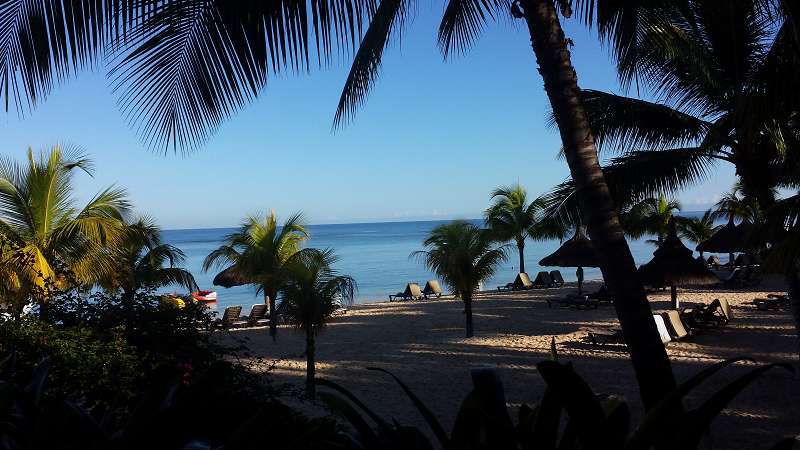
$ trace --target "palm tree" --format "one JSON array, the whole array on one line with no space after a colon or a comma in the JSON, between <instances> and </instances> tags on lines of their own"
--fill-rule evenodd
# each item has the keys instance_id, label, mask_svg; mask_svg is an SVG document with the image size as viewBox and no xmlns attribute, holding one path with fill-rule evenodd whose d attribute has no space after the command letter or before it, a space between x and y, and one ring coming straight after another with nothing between
<instances>
[{"instance_id":1,"label":"palm tree","mask_svg":"<svg viewBox=\"0 0 800 450\"><path fill-rule=\"evenodd\" d=\"M305 249L294 254L286 264L286 278L282 291L283 314L287 321L303 331L306 337L306 390L308 397L315 398L315 361L316 337L337 309L352 303L357 286L355 280L349 276L339 274L332 268L337 258L332 250Z\"/></svg>"},{"instance_id":2,"label":"palm tree","mask_svg":"<svg viewBox=\"0 0 800 450\"><path fill-rule=\"evenodd\" d=\"M679 233L681 237L698 244L708 239L713 235L717 228L714 224L713 212L710 209L705 211L701 217L686 217L677 223ZM702 250L700 254L701 259L705 259Z\"/></svg>"},{"instance_id":3,"label":"palm tree","mask_svg":"<svg viewBox=\"0 0 800 450\"><path fill-rule=\"evenodd\" d=\"M300 250L301 245L309 236L302 214L298 213L291 216L279 227L275 211L262 218L251 216L247 218L237 231L227 236L221 246L209 254L204 260L203 269L207 271L214 266L220 268L227 265L232 274L244 284L253 284L269 304L270 314L270 335L276 340L276 298L284 285L284 266L291 257Z\"/></svg>"},{"instance_id":4,"label":"palm tree","mask_svg":"<svg viewBox=\"0 0 800 450\"><path fill-rule=\"evenodd\" d=\"M673 211L679 211L681 207L680 203L674 200L669 200L662 195L656 198L647 198L631 206L626 210L621 213L621 219L624 231L633 239L638 239L645 235L655 235L657 245L661 244L669 231L669 223L673 216Z\"/></svg>"},{"instance_id":5,"label":"palm tree","mask_svg":"<svg viewBox=\"0 0 800 450\"><path fill-rule=\"evenodd\" d=\"M544 206L542 201L538 199L528 203L526 190L520 184L500 187L492 191L490 198L495 201L485 212L485 221L494 236L501 241L513 240L517 246L519 258L519 272L525 272L524 259L524 250L526 238L531 237L530 231L537 222L539 212Z\"/></svg>"},{"instance_id":6,"label":"palm tree","mask_svg":"<svg viewBox=\"0 0 800 450\"><path fill-rule=\"evenodd\" d=\"M755 198L744 195L742 184L738 181L730 191L726 193L716 202L712 216L715 220L722 218L731 221L738 219L752 223L756 223L761 222L761 211Z\"/></svg>"},{"instance_id":7,"label":"palm tree","mask_svg":"<svg viewBox=\"0 0 800 450\"><path fill-rule=\"evenodd\" d=\"M107 188L97 194L83 208L77 209L73 197L73 175L76 170L84 170L91 175L91 161L74 151L66 151L56 145L47 154L42 153L37 157L29 148L27 165L22 165L8 158L0 158L0 233L9 244L19 249L25 262L17 268L20 277L24 278L28 286L38 288L37 300L43 308L48 295L47 286L65 287L68 282L64 269L78 282L91 282L97 273L108 273L112 268L108 263L93 257L94 253L106 245L112 245L121 234L123 219L129 207L123 189Z\"/></svg>"},{"instance_id":8,"label":"palm tree","mask_svg":"<svg viewBox=\"0 0 800 450\"><path fill-rule=\"evenodd\" d=\"M424 243L427 250L414 252L411 256L420 259L432 271L442 278L452 291L460 296L465 306L466 326L466 337L473 337L472 296L481 283L491 278L497 268L507 257L505 246L497 247L490 231L479 228L469 222L455 221L448 224L440 225L433 229Z\"/></svg>"},{"instance_id":9,"label":"palm tree","mask_svg":"<svg viewBox=\"0 0 800 450\"><path fill-rule=\"evenodd\" d=\"M99 277L99 284L110 291L121 291L123 300L129 302L133 300L138 292L143 289L152 289L172 285L181 286L191 291L198 289L194 278L190 272L177 266L185 260L185 254L178 248L162 242L160 229L151 219L141 218L134 223L126 224L119 240L100 257L111 259L114 269L110 273Z\"/></svg>"}]
</instances>

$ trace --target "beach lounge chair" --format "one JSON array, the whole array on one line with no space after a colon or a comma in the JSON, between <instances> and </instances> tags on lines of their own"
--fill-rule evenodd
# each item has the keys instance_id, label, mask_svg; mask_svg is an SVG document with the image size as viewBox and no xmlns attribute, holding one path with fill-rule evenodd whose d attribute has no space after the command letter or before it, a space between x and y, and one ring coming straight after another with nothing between
<instances>
[{"instance_id":1,"label":"beach lounge chair","mask_svg":"<svg viewBox=\"0 0 800 450\"><path fill-rule=\"evenodd\" d=\"M604 282L598 289L598 290L594 292L587 295L589 299L594 299L600 302L611 302L612 300L607 287Z\"/></svg>"},{"instance_id":2,"label":"beach lounge chair","mask_svg":"<svg viewBox=\"0 0 800 450\"><path fill-rule=\"evenodd\" d=\"M624 337L621 330L616 328L608 328L604 329L593 329L587 330L587 337L592 344L600 346L610 343L621 344L625 345Z\"/></svg>"},{"instance_id":3,"label":"beach lounge chair","mask_svg":"<svg viewBox=\"0 0 800 450\"><path fill-rule=\"evenodd\" d=\"M767 298L757 298L753 299L752 303L760 310L768 310L773 309L775 310L789 308L790 306L790 299L788 295L768 294Z\"/></svg>"},{"instance_id":4,"label":"beach lounge chair","mask_svg":"<svg viewBox=\"0 0 800 450\"><path fill-rule=\"evenodd\" d=\"M553 282L548 272L543 271L538 273L535 279L532 284L533 288L548 288L553 287Z\"/></svg>"},{"instance_id":5,"label":"beach lounge chair","mask_svg":"<svg viewBox=\"0 0 800 450\"><path fill-rule=\"evenodd\" d=\"M559 301L560 305L564 307L568 307L576 309L597 309L600 303L598 300L589 298L588 296L569 295L564 299ZM548 300L548 306L550 306L550 302Z\"/></svg>"},{"instance_id":6,"label":"beach lounge chair","mask_svg":"<svg viewBox=\"0 0 800 450\"><path fill-rule=\"evenodd\" d=\"M565 282L561 273L559 270L554 270L550 272L550 275L551 279L555 286L560 287L564 286Z\"/></svg>"},{"instance_id":7,"label":"beach lounge chair","mask_svg":"<svg viewBox=\"0 0 800 450\"><path fill-rule=\"evenodd\" d=\"M217 327L225 329L244 327L248 325L248 322L244 320L241 320L240 316L242 308L241 306L233 306L231 307L226 307L221 318L216 321L215 323Z\"/></svg>"},{"instance_id":8,"label":"beach lounge chair","mask_svg":"<svg viewBox=\"0 0 800 450\"><path fill-rule=\"evenodd\" d=\"M530 279L527 273L521 271L517 276L512 284L512 290L516 291L517 290L527 290L533 288L533 284Z\"/></svg>"},{"instance_id":9,"label":"beach lounge chair","mask_svg":"<svg viewBox=\"0 0 800 450\"><path fill-rule=\"evenodd\" d=\"M719 300L720 308L725 317L726 321L726 323L732 320L733 318L733 314L732 309L729 303L725 298L720 298L722 299L717 299Z\"/></svg>"},{"instance_id":10,"label":"beach lounge chair","mask_svg":"<svg viewBox=\"0 0 800 450\"><path fill-rule=\"evenodd\" d=\"M715 299L706 306L702 306L698 308L686 308L682 311L681 315L684 321L693 329L704 329L722 326L728 323L729 319L723 309L721 300ZM727 301L724 302L727 306Z\"/></svg>"},{"instance_id":11,"label":"beach lounge chair","mask_svg":"<svg viewBox=\"0 0 800 450\"><path fill-rule=\"evenodd\" d=\"M678 310L671 310L662 313L661 316L666 324L671 338L673 340L680 340L687 337L691 334L685 327Z\"/></svg>"},{"instance_id":12,"label":"beach lounge chair","mask_svg":"<svg viewBox=\"0 0 800 450\"><path fill-rule=\"evenodd\" d=\"M424 298L424 296L421 289L417 283L408 283L404 291L393 295L388 296L390 301L399 299L408 300L418 300Z\"/></svg>"},{"instance_id":13,"label":"beach lounge chair","mask_svg":"<svg viewBox=\"0 0 800 450\"><path fill-rule=\"evenodd\" d=\"M661 315L653 314L653 318L656 324L657 329L663 344L669 343L672 339L670 333L667 327L664 319Z\"/></svg>"},{"instance_id":14,"label":"beach lounge chair","mask_svg":"<svg viewBox=\"0 0 800 450\"><path fill-rule=\"evenodd\" d=\"M247 322L248 326L261 326L268 325L269 319L267 316L268 309L268 305L264 303L252 305L251 309L250 314L246 316L243 316L239 319Z\"/></svg>"},{"instance_id":15,"label":"beach lounge chair","mask_svg":"<svg viewBox=\"0 0 800 450\"><path fill-rule=\"evenodd\" d=\"M430 280L426 282L426 283L422 291L422 293L427 300L430 296L440 297L443 293L443 292L439 283L438 280Z\"/></svg>"}]
</instances>

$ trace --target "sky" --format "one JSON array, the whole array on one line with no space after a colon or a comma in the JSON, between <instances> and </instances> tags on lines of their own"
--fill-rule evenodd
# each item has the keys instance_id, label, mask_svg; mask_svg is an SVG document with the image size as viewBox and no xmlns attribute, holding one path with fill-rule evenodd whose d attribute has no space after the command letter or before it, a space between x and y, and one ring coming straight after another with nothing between
<instances>
[{"instance_id":1,"label":"sky","mask_svg":"<svg viewBox=\"0 0 800 450\"><path fill-rule=\"evenodd\" d=\"M16 111L0 112L0 155L22 159L27 148L42 149L60 143L80 146L95 162L95 175L76 177L77 200L84 201L109 184L125 187L138 213L154 217L165 228L198 228L235 226L244 216L274 210L282 217L301 210L311 224L479 217L489 202L488 194L494 187L520 182L533 196L543 193L569 176L566 162L557 157L560 146L558 131L547 124L549 106L525 29L510 19L489 25L476 45L464 55L444 60L436 44L436 32L441 14L441 5L427 3L417 11L405 34L384 55L382 73L366 104L349 125L332 133L333 114L349 67L348 60L298 75L287 74L271 79L259 98L227 121L208 143L188 154L160 154L147 149L121 116L104 69L85 72L63 83L35 110L21 118ZM566 33L575 43L572 54L581 87L620 92L613 63L595 35L573 20L565 22ZM708 180L678 195L685 211L705 210L735 181L732 167L720 164Z\"/></svg>"}]
</instances>

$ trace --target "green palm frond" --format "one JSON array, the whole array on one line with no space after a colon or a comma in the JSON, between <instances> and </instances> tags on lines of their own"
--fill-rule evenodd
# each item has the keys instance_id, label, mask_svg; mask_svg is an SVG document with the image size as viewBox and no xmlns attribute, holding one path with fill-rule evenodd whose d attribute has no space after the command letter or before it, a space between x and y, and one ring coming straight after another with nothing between
<instances>
[{"instance_id":1,"label":"green palm frond","mask_svg":"<svg viewBox=\"0 0 800 450\"><path fill-rule=\"evenodd\" d=\"M507 14L510 9L510 2L506 0L449 0L446 5L438 31L438 40L439 46L446 59L452 51L462 53L468 50L477 39L487 21L494 20L502 14Z\"/></svg>"},{"instance_id":2,"label":"green palm frond","mask_svg":"<svg viewBox=\"0 0 800 450\"><path fill-rule=\"evenodd\" d=\"M654 103L592 90L583 90L582 96L592 129L600 149L626 152L643 148L658 150L699 144L714 125L710 123L662 104Z\"/></svg>"},{"instance_id":3,"label":"green palm frond","mask_svg":"<svg viewBox=\"0 0 800 450\"><path fill-rule=\"evenodd\" d=\"M712 210L706 210L702 216L698 218L690 218L684 217L676 223L681 237L690 241L697 243L703 242L711 237L718 228L714 224L714 219Z\"/></svg>"},{"instance_id":4,"label":"green palm frond","mask_svg":"<svg viewBox=\"0 0 800 450\"><path fill-rule=\"evenodd\" d=\"M360 43L341 94L334 118L334 128L338 127L352 119L358 108L362 106L377 77L382 61L383 53L391 40L392 36L401 34L404 26L410 5L408 0L382 0L379 5Z\"/></svg>"}]
</instances>

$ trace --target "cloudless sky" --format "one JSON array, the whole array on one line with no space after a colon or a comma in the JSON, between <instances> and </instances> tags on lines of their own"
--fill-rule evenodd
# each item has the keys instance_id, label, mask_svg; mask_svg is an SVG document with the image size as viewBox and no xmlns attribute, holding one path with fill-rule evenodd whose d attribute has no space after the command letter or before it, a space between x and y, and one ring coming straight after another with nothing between
<instances>
[{"instance_id":1,"label":"cloudless sky","mask_svg":"<svg viewBox=\"0 0 800 450\"><path fill-rule=\"evenodd\" d=\"M285 74L271 80L259 99L227 121L210 142L190 154L157 154L145 148L119 112L104 71L86 72L60 86L36 110L20 119L15 111L0 114L0 154L22 159L26 148L40 149L59 142L79 145L95 160L95 177L77 176L78 196L83 201L105 186L116 184L126 188L138 212L154 216L165 229L235 226L244 215L274 209L283 216L302 209L311 223L326 223L479 217L488 202L488 194L495 186L519 182L536 196L568 177L566 162L557 158L560 142L557 130L547 125L548 103L525 29L509 19L489 26L475 47L466 54L444 61L435 43L442 5L426 3L416 14L400 44L396 43L385 53L382 74L366 105L347 128L331 133L332 118L349 66L347 61L299 75ZM581 87L619 92L614 67L595 35L573 20L565 22L566 33L575 42L572 53ZM684 210L702 210L714 202L735 181L732 167L720 164L710 180L681 194Z\"/></svg>"}]
</instances>

